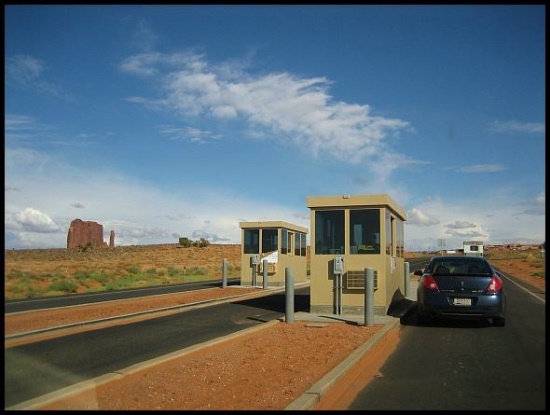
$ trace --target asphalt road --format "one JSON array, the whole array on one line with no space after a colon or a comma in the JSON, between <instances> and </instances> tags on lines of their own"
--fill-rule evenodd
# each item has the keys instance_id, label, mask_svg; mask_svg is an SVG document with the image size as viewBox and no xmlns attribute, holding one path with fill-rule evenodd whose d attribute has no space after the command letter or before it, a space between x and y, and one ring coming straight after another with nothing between
<instances>
[{"instance_id":1,"label":"asphalt road","mask_svg":"<svg viewBox=\"0 0 550 415\"><path fill-rule=\"evenodd\" d=\"M380 370L380 376L370 382L356 397L348 409L353 410L542 410L546 409L545 312L545 296L539 290L522 288L518 283L504 275L504 284L507 291L507 321L505 327L494 327L485 322L447 321L437 321L425 326L420 325L415 311L401 319L400 342Z\"/></svg>"},{"instance_id":2,"label":"asphalt road","mask_svg":"<svg viewBox=\"0 0 550 415\"><path fill-rule=\"evenodd\" d=\"M187 283L138 288L134 288L123 290L96 292L80 294L26 299L20 300L5 301L5 314L24 311L36 310L77 305L94 303L140 297L151 295L169 294L213 287L221 287L223 283L219 280L213 280L194 283ZM240 284L240 277L230 277L227 281L228 286Z\"/></svg>"},{"instance_id":3,"label":"asphalt road","mask_svg":"<svg viewBox=\"0 0 550 415\"><path fill-rule=\"evenodd\" d=\"M134 323L94 330L5 349L5 409L9 407L94 377L115 371L204 342L231 334L285 316L285 298L284 291L258 298L219 304ZM309 311L309 287L295 289L294 312Z\"/></svg>"}]
</instances>

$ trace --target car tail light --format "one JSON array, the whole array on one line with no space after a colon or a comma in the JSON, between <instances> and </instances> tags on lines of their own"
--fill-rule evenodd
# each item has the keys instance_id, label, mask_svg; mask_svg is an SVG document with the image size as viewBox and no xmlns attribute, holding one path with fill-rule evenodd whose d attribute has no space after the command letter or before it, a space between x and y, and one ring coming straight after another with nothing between
<instances>
[{"instance_id":1,"label":"car tail light","mask_svg":"<svg viewBox=\"0 0 550 415\"><path fill-rule=\"evenodd\" d=\"M439 290L439 289L435 280L433 276L431 275L427 275L422 278L422 284L424 287L425 288L429 290Z\"/></svg>"},{"instance_id":2,"label":"car tail light","mask_svg":"<svg viewBox=\"0 0 550 415\"><path fill-rule=\"evenodd\" d=\"M491 278L489 285L487 287L486 292L490 294L499 292L501 290L503 285L501 280L498 276L494 275Z\"/></svg>"}]
</instances>

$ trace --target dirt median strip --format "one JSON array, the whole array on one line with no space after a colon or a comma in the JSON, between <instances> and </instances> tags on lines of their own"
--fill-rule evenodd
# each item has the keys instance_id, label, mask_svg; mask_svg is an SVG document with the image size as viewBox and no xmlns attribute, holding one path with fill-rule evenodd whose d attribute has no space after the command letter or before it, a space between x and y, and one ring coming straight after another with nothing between
<instances>
[{"instance_id":1,"label":"dirt median strip","mask_svg":"<svg viewBox=\"0 0 550 415\"><path fill-rule=\"evenodd\" d=\"M187 348L139 363L117 371L99 376L41 396L21 403L8 408L6 410L46 410L58 408L64 401L73 400L85 403L90 401L85 397L91 394L95 395L95 389L110 382L117 380L144 370L150 369L162 363L189 355L201 349L205 349L237 338L251 334L259 330L266 329L281 322L278 320L274 320L269 322L233 333L229 335L191 346ZM98 409L96 408L80 408L83 409Z\"/></svg>"}]
</instances>

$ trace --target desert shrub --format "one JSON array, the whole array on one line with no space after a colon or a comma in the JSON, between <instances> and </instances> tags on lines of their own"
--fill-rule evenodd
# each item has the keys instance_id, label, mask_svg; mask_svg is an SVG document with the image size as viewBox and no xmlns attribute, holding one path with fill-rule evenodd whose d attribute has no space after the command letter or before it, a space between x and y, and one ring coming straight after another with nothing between
<instances>
[{"instance_id":1,"label":"desert shrub","mask_svg":"<svg viewBox=\"0 0 550 415\"><path fill-rule=\"evenodd\" d=\"M140 273L140 268L136 266L133 266L126 269L127 272L132 275L136 275Z\"/></svg>"},{"instance_id":2,"label":"desert shrub","mask_svg":"<svg viewBox=\"0 0 550 415\"><path fill-rule=\"evenodd\" d=\"M191 267L188 271L190 274L191 275L208 275L208 273L207 269L200 267L199 267L193 266L195 267Z\"/></svg>"},{"instance_id":3,"label":"desert shrub","mask_svg":"<svg viewBox=\"0 0 550 415\"><path fill-rule=\"evenodd\" d=\"M35 287L29 286L26 294L26 298L36 298L43 297L44 293L43 291L38 289Z\"/></svg>"},{"instance_id":4,"label":"desert shrub","mask_svg":"<svg viewBox=\"0 0 550 415\"><path fill-rule=\"evenodd\" d=\"M6 274L5 273L5 277L8 281L11 280L17 280L21 282L27 282L35 278L35 274L28 272L17 270L15 270Z\"/></svg>"},{"instance_id":5,"label":"desert shrub","mask_svg":"<svg viewBox=\"0 0 550 415\"><path fill-rule=\"evenodd\" d=\"M207 239L203 238L201 238L197 241L193 241L186 237L181 237L183 238L179 238L179 244L184 247L188 248L192 246L202 248L202 247L206 247L210 245L210 243Z\"/></svg>"},{"instance_id":6,"label":"desert shrub","mask_svg":"<svg viewBox=\"0 0 550 415\"><path fill-rule=\"evenodd\" d=\"M27 288L23 285L19 283L18 284L10 285L7 288L12 292L15 294L20 294L25 292ZM19 295L18 297L20 297Z\"/></svg>"},{"instance_id":7,"label":"desert shrub","mask_svg":"<svg viewBox=\"0 0 550 415\"><path fill-rule=\"evenodd\" d=\"M167 270L169 278L173 278L182 277L188 275L188 272L186 267L181 268L181 267L168 266Z\"/></svg>"},{"instance_id":8,"label":"desert shrub","mask_svg":"<svg viewBox=\"0 0 550 415\"><path fill-rule=\"evenodd\" d=\"M192 245L192 241L188 238L186 237L183 237L179 238L179 245L183 246L187 248L188 248Z\"/></svg>"},{"instance_id":9,"label":"desert shrub","mask_svg":"<svg viewBox=\"0 0 550 415\"><path fill-rule=\"evenodd\" d=\"M210 245L209 241L204 238L202 238L199 240L194 242L193 245L200 248L209 246Z\"/></svg>"},{"instance_id":10,"label":"desert shrub","mask_svg":"<svg viewBox=\"0 0 550 415\"><path fill-rule=\"evenodd\" d=\"M75 279L77 281L82 284L84 282L90 277L90 271L84 270L78 270L74 272L73 276Z\"/></svg>"},{"instance_id":11,"label":"desert shrub","mask_svg":"<svg viewBox=\"0 0 550 415\"><path fill-rule=\"evenodd\" d=\"M157 272L156 268L152 267L154 268L149 268L145 270L144 275L148 278L153 278L157 276Z\"/></svg>"},{"instance_id":12,"label":"desert shrub","mask_svg":"<svg viewBox=\"0 0 550 415\"><path fill-rule=\"evenodd\" d=\"M59 279L54 281L50 284L49 289L51 291L58 291L68 293L73 293L77 292L78 286L73 282L69 280L63 279Z\"/></svg>"},{"instance_id":13,"label":"desert shrub","mask_svg":"<svg viewBox=\"0 0 550 415\"><path fill-rule=\"evenodd\" d=\"M58 272L54 274L50 273L51 272L48 272L37 275L37 279L40 281L46 281L51 280L57 278L59 278L61 274Z\"/></svg>"},{"instance_id":14,"label":"desert shrub","mask_svg":"<svg viewBox=\"0 0 550 415\"><path fill-rule=\"evenodd\" d=\"M133 279L127 278L123 278L119 279L113 280L108 281L105 285L106 290L111 291L113 291L125 289L135 287L136 283Z\"/></svg>"}]
</instances>

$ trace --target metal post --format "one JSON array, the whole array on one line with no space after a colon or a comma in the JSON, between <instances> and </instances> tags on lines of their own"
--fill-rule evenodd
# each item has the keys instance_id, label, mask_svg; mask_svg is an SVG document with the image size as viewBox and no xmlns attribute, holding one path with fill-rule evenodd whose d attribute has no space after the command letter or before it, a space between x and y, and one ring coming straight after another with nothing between
<instances>
[{"instance_id":1,"label":"metal post","mask_svg":"<svg viewBox=\"0 0 550 415\"><path fill-rule=\"evenodd\" d=\"M364 306L365 314L365 326L370 326L374 325L374 268L370 267L365 269L365 302Z\"/></svg>"},{"instance_id":2,"label":"metal post","mask_svg":"<svg viewBox=\"0 0 550 415\"><path fill-rule=\"evenodd\" d=\"M337 316L339 313L340 308L339 301L339 296L340 292L339 287L339 274L335 274L334 279L334 300L335 304L334 305L334 312Z\"/></svg>"},{"instance_id":3,"label":"metal post","mask_svg":"<svg viewBox=\"0 0 550 415\"><path fill-rule=\"evenodd\" d=\"M255 287L257 283L257 266L258 265L254 264L252 266L252 286Z\"/></svg>"},{"instance_id":4,"label":"metal post","mask_svg":"<svg viewBox=\"0 0 550 415\"><path fill-rule=\"evenodd\" d=\"M222 270L222 288L226 288L227 286L227 259L225 258L223 259Z\"/></svg>"},{"instance_id":5,"label":"metal post","mask_svg":"<svg viewBox=\"0 0 550 415\"><path fill-rule=\"evenodd\" d=\"M285 267L285 311L286 315L285 320L288 323L294 323L294 283L293 270L289 267Z\"/></svg>"},{"instance_id":6,"label":"metal post","mask_svg":"<svg viewBox=\"0 0 550 415\"><path fill-rule=\"evenodd\" d=\"M263 261L263 289L267 289L268 287L267 278L268 280L268 261L269 260L265 259Z\"/></svg>"},{"instance_id":7,"label":"metal post","mask_svg":"<svg viewBox=\"0 0 550 415\"><path fill-rule=\"evenodd\" d=\"M409 262L405 262L404 264L404 268L405 296L406 298L410 298L410 279L409 274L410 270L409 266Z\"/></svg>"},{"instance_id":8,"label":"metal post","mask_svg":"<svg viewBox=\"0 0 550 415\"><path fill-rule=\"evenodd\" d=\"M343 311L343 274L339 274L339 307L340 307L339 311L339 315L342 315Z\"/></svg>"}]
</instances>

